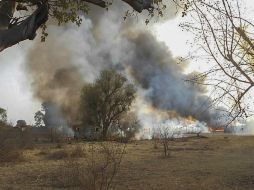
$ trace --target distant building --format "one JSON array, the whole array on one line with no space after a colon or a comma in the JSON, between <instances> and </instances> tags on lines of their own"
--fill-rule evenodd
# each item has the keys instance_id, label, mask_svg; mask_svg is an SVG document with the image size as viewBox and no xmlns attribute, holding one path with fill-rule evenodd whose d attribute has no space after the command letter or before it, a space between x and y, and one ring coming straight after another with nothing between
<instances>
[{"instance_id":1,"label":"distant building","mask_svg":"<svg viewBox=\"0 0 254 190\"><path fill-rule=\"evenodd\" d=\"M74 134L74 138L77 139L96 140L98 140L100 138L101 132L99 128L90 126L85 126L79 123L80 124L73 125Z\"/></svg>"},{"instance_id":2,"label":"distant building","mask_svg":"<svg viewBox=\"0 0 254 190\"><path fill-rule=\"evenodd\" d=\"M26 129L27 125L25 120L18 120L15 127L19 128L23 131Z\"/></svg>"},{"instance_id":3,"label":"distant building","mask_svg":"<svg viewBox=\"0 0 254 190\"><path fill-rule=\"evenodd\" d=\"M14 127L21 127L19 128L23 127L26 127L27 125L25 120L18 120L16 126Z\"/></svg>"},{"instance_id":4,"label":"distant building","mask_svg":"<svg viewBox=\"0 0 254 190\"><path fill-rule=\"evenodd\" d=\"M210 126L209 131L211 132L215 132L224 133L225 131L225 129L221 127L215 128L211 128Z\"/></svg>"}]
</instances>

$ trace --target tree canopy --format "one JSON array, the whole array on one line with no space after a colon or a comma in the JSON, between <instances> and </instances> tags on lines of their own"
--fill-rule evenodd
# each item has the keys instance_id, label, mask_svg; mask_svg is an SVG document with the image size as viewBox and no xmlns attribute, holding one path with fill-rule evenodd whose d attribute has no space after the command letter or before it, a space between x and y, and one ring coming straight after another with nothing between
<instances>
[{"instance_id":1,"label":"tree canopy","mask_svg":"<svg viewBox=\"0 0 254 190\"><path fill-rule=\"evenodd\" d=\"M117 126L122 115L124 115L130 108L135 97L135 90L133 85L127 82L127 79L113 70L103 70L100 74L99 78L92 84L88 84L83 88L81 96L81 107L80 105L81 113L81 117L84 125L87 126L97 127L101 131L102 137L104 140L107 138L107 134L110 127Z\"/></svg>"},{"instance_id":2,"label":"tree canopy","mask_svg":"<svg viewBox=\"0 0 254 190\"><path fill-rule=\"evenodd\" d=\"M4 109L0 107L0 123L6 123L7 121L7 111Z\"/></svg>"},{"instance_id":3,"label":"tree canopy","mask_svg":"<svg viewBox=\"0 0 254 190\"><path fill-rule=\"evenodd\" d=\"M112 4L112 1L100 0L34 0L1 0L0 3L0 52L7 48L27 39L32 40L36 37L36 31L40 28L42 28L42 42L48 34L45 31L48 18L56 19L59 24L70 22L77 23L75 24L80 25L82 21L80 15L87 14L89 11L89 6L94 5L102 8L106 8ZM124 3L128 4L136 11L140 13L144 10L148 10L151 14L155 10L161 11L155 6L161 4L162 0L120 0Z\"/></svg>"},{"instance_id":4,"label":"tree canopy","mask_svg":"<svg viewBox=\"0 0 254 190\"><path fill-rule=\"evenodd\" d=\"M43 121L45 116L43 112L39 110L39 111L36 112L34 116L35 123L35 127L40 127L44 126L44 121Z\"/></svg>"}]
</instances>

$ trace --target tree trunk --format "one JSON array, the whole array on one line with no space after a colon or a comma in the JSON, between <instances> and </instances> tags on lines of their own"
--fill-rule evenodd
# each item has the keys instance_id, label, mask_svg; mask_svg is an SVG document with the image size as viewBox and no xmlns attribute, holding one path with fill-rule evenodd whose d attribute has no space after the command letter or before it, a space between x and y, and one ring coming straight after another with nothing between
<instances>
[{"instance_id":1,"label":"tree trunk","mask_svg":"<svg viewBox=\"0 0 254 190\"><path fill-rule=\"evenodd\" d=\"M147 9L147 10L149 9L153 9L152 3L153 5L153 0L121 0L127 3L135 10L140 13L144 10Z\"/></svg>"},{"instance_id":2,"label":"tree trunk","mask_svg":"<svg viewBox=\"0 0 254 190\"><path fill-rule=\"evenodd\" d=\"M39 7L37 9L34 13L24 20L21 23L10 28L11 19L15 11L15 7L16 1L14 0L2 0L0 3L0 52L7 48L27 39L32 40L35 38L37 29L46 22L48 18L49 8L47 4L43 4ZM144 10L153 8L152 3L153 5L153 0L121 0L128 4L135 10L138 12L142 12ZM104 0L84 0L101 7L106 7L106 4Z\"/></svg>"},{"instance_id":3,"label":"tree trunk","mask_svg":"<svg viewBox=\"0 0 254 190\"><path fill-rule=\"evenodd\" d=\"M104 125L102 132L102 140L106 141L107 139L107 137L108 127L105 127Z\"/></svg>"},{"instance_id":4,"label":"tree trunk","mask_svg":"<svg viewBox=\"0 0 254 190\"><path fill-rule=\"evenodd\" d=\"M10 25L11 17L13 16L15 9L15 1L12 1L10 2L6 0L2 0L0 6L0 30L4 30L8 29L9 25Z\"/></svg>"},{"instance_id":5,"label":"tree trunk","mask_svg":"<svg viewBox=\"0 0 254 190\"><path fill-rule=\"evenodd\" d=\"M7 17L10 17L10 13L12 18L13 12L14 10L9 7L13 7L13 2L8 2L10 6L7 6L7 1L6 4L1 5L1 6L0 10L4 9L4 10L0 16L0 27L1 25L0 32L0 52L7 48L27 39L32 40L35 38L37 29L48 20L48 6L44 4L37 8L37 9L34 13L24 20L18 25L9 28L9 23L7 27ZM10 18L9 21L10 23Z\"/></svg>"}]
</instances>

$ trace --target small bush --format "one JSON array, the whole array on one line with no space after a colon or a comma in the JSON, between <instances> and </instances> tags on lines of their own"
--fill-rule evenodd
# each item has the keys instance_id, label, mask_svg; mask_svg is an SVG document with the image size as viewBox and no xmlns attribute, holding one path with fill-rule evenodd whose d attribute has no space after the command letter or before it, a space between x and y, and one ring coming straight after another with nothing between
<instances>
[{"instance_id":1,"label":"small bush","mask_svg":"<svg viewBox=\"0 0 254 190\"><path fill-rule=\"evenodd\" d=\"M28 132L24 131L22 131L18 128L15 128L7 126L8 127L1 127L0 130L0 162L12 162L21 161L24 159L23 154L24 149L31 148L33 147L31 142L29 136Z\"/></svg>"},{"instance_id":2,"label":"small bush","mask_svg":"<svg viewBox=\"0 0 254 190\"><path fill-rule=\"evenodd\" d=\"M37 155L48 155L49 153L49 149L48 148L44 148L41 150L40 151Z\"/></svg>"},{"instance_id":3,"label":"small bush","mask_svg":"<svg viewBox=\"0 0 254 190\"><path fill-rule=\"evenodd\" d=\"M114 185L115 185L113 180L117 173L119 169L122 158L125 153L125 145L114 143L101 143L97 144L90 144L88 148L85 149L86 156L85 159L74 159L70 157L64 160L63 165L62 163L54 175L58 177L53 181L55 186L62 188L80 188L88 190L98 190L96 189L105 190L114 189ZM75 151L80 152L81 147L77 146Z\"/></svg>"},{"instance_id":4,"label":"small bush","mask_svg":"<svg viewBox=\"0 0 254 190\"><path fill-rule=\"evenodd\" d=\"M20 150L15 149L15 150L4 151L0 151L0 162L19 162L24 160L23 154L24 153Z\"/></svg>"},{"instance_id":5,"label":"small bush","mask_svg":"<svg viewBox=\"0 0 254 190\"><path fill-rule=\"evenodd\" d=\"M56 148L59 149L63 148L63 144L61 143L57 143Z\"/></svg>"},{"instance_id":6,"label":"small bush","mask_svg":"<svg viewBox=\"0 0 254 190\"><path fill-rule=\"evenodd\" d=\"M77 187L84 187L86 182L86 177L84 171L84 166L76 160L70 158L63 161L65 162L61 165L59 167L56 171L56 177L53 183L56 187L64 188Z\"/></svg>"},{"instance_id":7,"label":"small bush","mask_svg":"<svg viewBox=\"0 0 254 190\"><path fill-rule=\"evenodd\" d=\"M66 150L61 150L48 154L47 158L51 160L59 160L68 158L69 155L68 154Z\"/></svg>"},{"instance_id":8,"label":"small bush","mask_svg":"<svg viewBox=\"0 0 254 190\"><path fill-rule=\"evenodd\" d=\"M71 151L70 156L70 157L75 158L80 158L85 157L84 149L80 146L76 145L78 146L74 146L76 147Z\"/></svg>"}]
</instances>

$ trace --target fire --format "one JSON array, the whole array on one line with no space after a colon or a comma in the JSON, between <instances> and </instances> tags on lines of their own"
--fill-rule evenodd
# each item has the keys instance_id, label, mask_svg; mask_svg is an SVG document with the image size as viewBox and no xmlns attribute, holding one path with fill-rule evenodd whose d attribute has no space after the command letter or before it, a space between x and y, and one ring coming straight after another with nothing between
<instances>
[{"instance_id":1,"label":"fire","mask_svg":"<svg viewBox=\"0 0 254 190\"><path fill-rule=\"evenodd\" d=\"M189 116L185 118L186 123L189 124L195 123L197 121L194 117L190 116Z\"/></svg>"},{"instance_id":2,"label":"fire","mask_svg":"<svg viewBox=\"0 0 254 190\"><path fill-rule=\"evenodd\" d=\"M168 119L179 118L179 116L177 112L175 111L171 111L173 110L167 112L168 118Z\"/></svg>"}]
</instances>

